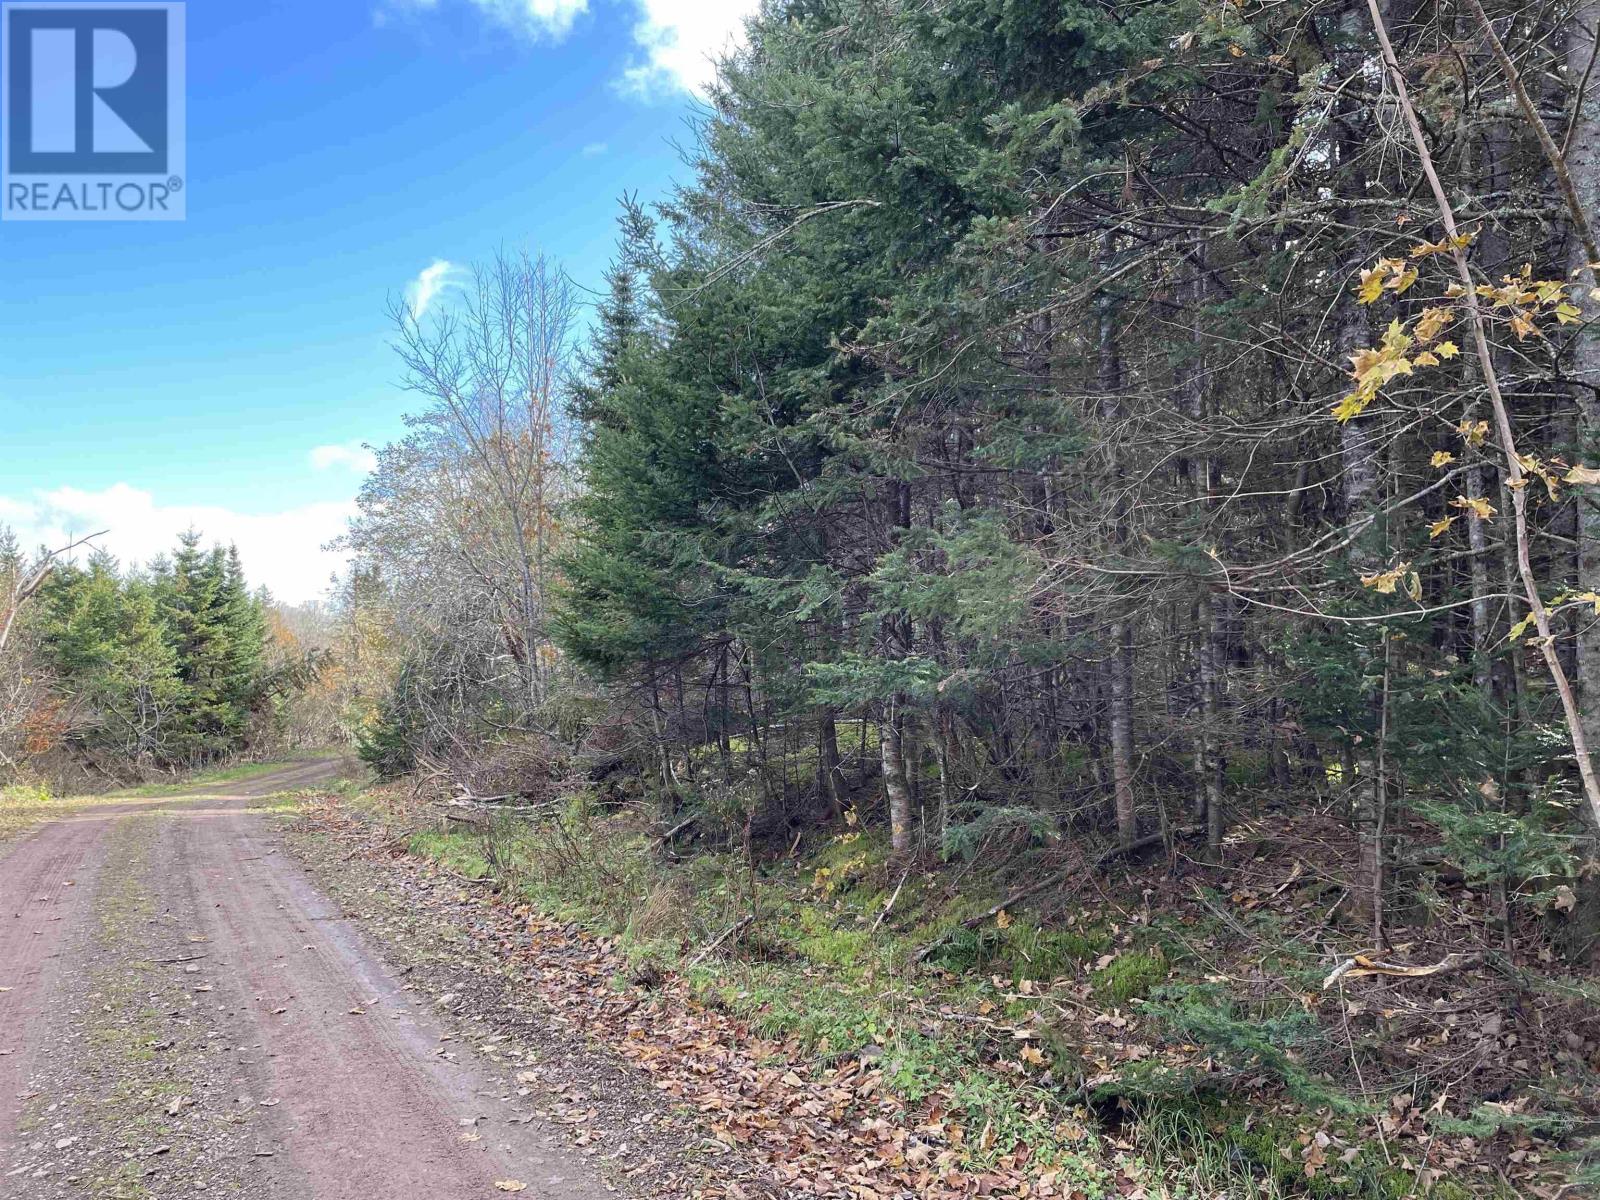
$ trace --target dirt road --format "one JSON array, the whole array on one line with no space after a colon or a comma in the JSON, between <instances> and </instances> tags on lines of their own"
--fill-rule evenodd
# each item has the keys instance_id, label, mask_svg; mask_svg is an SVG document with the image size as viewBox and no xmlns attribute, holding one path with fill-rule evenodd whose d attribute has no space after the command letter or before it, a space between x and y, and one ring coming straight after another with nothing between
<instances>
[{"instance_id":1,"label":"dirt road","mask_svg":"<svg viewBox=\"0 0 1600 1200\"><path fill-rule=\"evenodd\" d=\"M0 1196L22 1200L56 1196L147 1197L211 1194L304 1200L381 1196L396 1200L449 1200L524 1190L531 1196L584 1200L610 1194L587 1161L574 1155L520 1102L516 1083L449 1042L429 1004L386 968L360 934L281 849L269 817L249 810L252 801L326 778L334 764L303 762L251 780L81 811L0 850Z\"/></svg>"}]
</instances>

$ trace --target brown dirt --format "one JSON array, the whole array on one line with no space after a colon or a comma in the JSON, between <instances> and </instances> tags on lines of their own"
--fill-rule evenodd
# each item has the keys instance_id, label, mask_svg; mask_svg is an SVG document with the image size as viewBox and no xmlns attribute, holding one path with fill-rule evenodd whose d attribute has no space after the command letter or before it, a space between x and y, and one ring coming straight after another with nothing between
<instances>
[{"instance_id":1,"label":"brown dirt","mask_svg":"<svg viewBox=\"0 0 1600 1200\"><path fill-rule=\"evenodd\" d=\"M370 1195L436 1200L503 1194L497 1183L512 1180L551 1200L593 1200L611 1192L598 1170L528 1111L497 1065L447 1040L433 1005L382 964L357 930L280 848L272 825L250 802L327 779L337 763L296 764L242 783L198 788L148 802L90 809L42 827L0 855L0 1111L0 1194L25 1200L69 1194L110 1198L210 1194L331 1200Z\"/></svg>"}]
</instances>

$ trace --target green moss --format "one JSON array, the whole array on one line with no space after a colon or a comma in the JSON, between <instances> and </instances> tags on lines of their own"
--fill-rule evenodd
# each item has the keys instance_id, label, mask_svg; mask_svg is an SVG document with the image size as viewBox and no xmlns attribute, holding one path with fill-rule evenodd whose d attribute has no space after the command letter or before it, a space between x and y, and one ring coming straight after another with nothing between
<instances>
[{"instance_id":1,"label":"green moss","mask_svg":"<svg viewBox=\"0 0 1600 1200\"><path fill-rule=\"evenodd\" d=\"M1052 979L1075 973L1084 964L1106 951L1111 943L1110 935L1103 929L1095 928L1080 930L1046 930L1024 920L1016 920L1005 930L1003 943L1004 953L1016 976L1044 980Z\"/></svg>"},{"instance_id":2,"label":"green moss","mask_svg":"<svg viewBox=\"0 0 1600 1200\"><path fill-rule=\"evenodd\" d=\"M1093 988L1095 999L1105 1006L1116 1008L1125 1007L1133 1000L1146 998L1154 988L1166 979L1170 968L1164 955L1158 948L1150 951L1126 951L1116 956L1104 967L1093 973Z\"/></svg>"},{"instance_id":3,"label":"green moss","mask_svg":"<svg viewBox=\"0 0 1600 1200\"><path fill-rule=\"evenodd\" d=\"M847 967L860 965L871 953L871 937L866 929L830 929L813 934L802 935L791 943L795 950L806 959L819 964Z\"/></svg>"}]
</instances>

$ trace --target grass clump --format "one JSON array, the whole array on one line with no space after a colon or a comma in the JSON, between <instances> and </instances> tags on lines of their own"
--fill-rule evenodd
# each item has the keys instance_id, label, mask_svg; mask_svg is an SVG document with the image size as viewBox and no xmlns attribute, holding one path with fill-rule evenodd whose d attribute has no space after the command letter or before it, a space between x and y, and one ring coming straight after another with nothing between
<instances>
[{"instance_id":1,"label":"grass clump","mask_svg":"<svg viewBox=\"0 0 1600 1200\"><path fill-rule=\"evenodd\" d=\"M1107 951L1112 944L1110 934L1100 926L1081 929L1046 929L1031 921L1013 919L1003 928L996 924L986 924L974 929L956 928L929 957L929 962L955 974L1004 974L1016 982L1022 979L1047 980L1075 975L1090 961Z\"/></svg>"},{"instance_id":2,"label":"grass clump","mask_svg":"<svg viewBox=\"0 0 1600 1200\"><path fill-rule=\"evenodd\" d=\"M41 784L17 783L0 788L0 842L17 835L36 824L67 811L66 802L52 795L48 788Z\"/></svg>"},{"instance_id":3,"label":"grass clump","mask_svg":"<svg viewBox=\"0 0 1600 1200\"><path fill-rule=\"evenodd\" d=\"M479 839L466 835L424 831L413 834L408 843L408 850L411 854L431 860L446 868L472 880L482 880L490 875L490 866L480 849Z\"/></svg>"}]
</instances>

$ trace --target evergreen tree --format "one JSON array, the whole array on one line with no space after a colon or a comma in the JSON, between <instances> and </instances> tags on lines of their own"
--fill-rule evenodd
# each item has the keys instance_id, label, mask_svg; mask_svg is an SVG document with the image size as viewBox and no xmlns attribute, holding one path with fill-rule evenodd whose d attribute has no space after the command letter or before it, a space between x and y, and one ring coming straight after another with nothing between
<instances>
[{"instance_id":1,"label":"evergreen tree","mask_svg":"<svg viewBox=\"0 0 1600 1200\"><path fill-rule=\"evenodd\" d=\"M85 570L71 565L58 570L46 586L43 618L43 642L48 661L82 713L79 738L91 750L112 752L141 764L163 760L172 749L170 739L182 728L188 695L178 673L177 657L168 640L150 588L142 581L121 579L114 558L96 551Z\"/></svg>"}]
</instances>

